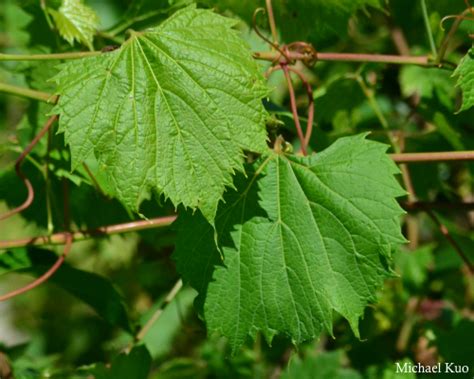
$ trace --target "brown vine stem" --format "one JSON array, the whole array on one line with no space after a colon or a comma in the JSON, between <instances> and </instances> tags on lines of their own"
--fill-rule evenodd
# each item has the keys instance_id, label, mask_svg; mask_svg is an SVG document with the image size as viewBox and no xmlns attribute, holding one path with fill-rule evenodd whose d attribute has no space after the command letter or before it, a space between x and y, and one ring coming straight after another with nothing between
<instances>
[{"instance_id":1,"label":"brown vine stem","mask_svg":"<svg viewBox=\"0 0 474 379\"><path fill-rule=\"evenodd\" d=\"M463 261L469 270L470 274L474 274L474 266L455 239L453 238L448 229L439 219L436 215L431 209L425 208L425 211L428 215L438 227L440 232L453 247L458 255Z\"/></svg>"},{"instance_id":2,"label":"brown vine stem","mask_svg":"<svg viewBox=\"0 0 474 379\"><path fill-rule=\"evenodd\" d=\"M71 233L65 233L65 246L62 254L57 260L51 268L45 273L37 279L24 287L10 292L4 295L0 296L0 302L2 302L10 299L25 293L39 286L49 279L61 266L64 263L65 259L70 251L72 246L72 237Z\"/></svg>"},{"instance_id":3,"label":"brown vine stem","mask_svg":"<svg viewBox=\"0 0 474 379\"><path fill-rule=\"evenodd\" d=\"M301 144L301 150L303 155L307 156L307 151L306 147L305 136L302 130L301 125L297 111L297 107L295 93L292 82L289 69L287 64L281 64L281 67L286 79L289 91L290 100L291 108L297 132L297 134Z\"/></svg>"},{"instance_id":4,"label":"brown vine stem","mask_svg":"<svg viewBox=\"0 0 474 379\"><path fill-rule=\"evenodd\" d=\"M0 241L0 249L9 249L29 246L62 245L66 243L68 234L70 234L74 242L102 236L132 232L169 226L176 220L176 216L173 215L154 219L137 221L100 227L95 229L79 231L69 233L65 232L56 233L49 236L42 236L5 241Z\"/></svg>"},{"instance_id":5,"label":"brown vine stem","mask_svg":"<svg viewBox=\"0 0 474 379\"><path fill-rule=\"evenodd\" d=\"M410 153L390 154L391 158L397 163L413 163L436 162L448 162L453 161L457 162L464 161L474 161L474 151L455 151L453 152L438 152L416 153Z\"/></svg>"},{"instance_id":6,"label":"brown vine stem","mask_svg":"<svg viewBox=\"0 0 474 379\"><path fill-rule=\"evenodd\" d=\"M57 103L57 96L47 93L22 87L12 85L4 83L0 83L0 92L8 93L10 94L35 100L42 101L49 103Z\"/></svg>"},{"instance_id":7,"label":"brown vine stem","mask_svg":"<svg viewBox=\"0 0 474 379\"><path fill-rule=\"evenodd\" d=\"M308 114L306 131L305 135L304 142L305 149L307 149L312 135L314 119L314 101L313 90L310 84L299 70L295 69L294 67L288 66L288 69L299 77L304 86L306 90L309 104L308 105Z\"/></svg>"},{"instance_id":8,"label":"brown vine stem","mask_svg":"<svg viewBox=\"0 0 474 379\"><path fill-rule=\"evenodd\" d=\"M369 62L395 64L409 64L427 66L432 65L428 56L410 56L390 55L368 54L342 53L323 53L319 52L315 55L310 53L294 51L288 52L288 56L291 61L295 61L299 60L304 61L312 60L325 61L336 61L359 62ZM254 52L253 57L258 60L277 61L281 59L282 55L276 51L270 51L266 52Z\"/></svg>"},{"instance_id":9,"label":"brown vine stem","mask_svg":"<svg viewBox=\"0 0 474 379\"><path fill-rule=\"evenodd\" d=\"M39 286L45 282L50 278L57 272L64 262L66 258L71 250L73 241L72 235L69 231L70 224L69 201L69 194L68 185L66 180L64 180L64 225L67 232L65 232L65 244L62 253L56 261L45 273L35 280L27 285L19 289L10 292L4 295L0 296L0 302L8 300L23 294Z\"/></svg>"},{"instance_id":10,"label":"brown vine stem","mask_svg":"<svg viewBox=\"0 0 474 379\"><path fill-rule=\"evenodd\" d=\"M105 192L104 191L100 185L98 181L90 169L88 165L84 162L82 163L83 167L91 180L93 184L96 189L101 195L106 196Z\"/></svg>"},{"instance_id":11,"label":"brown vine stem","mask_svg":"<svg viewBox=\"0 0 474 379\"><path fill-rule=\"evenodd\" d=\"M276 25L273 8L272 4L272 0L266 0L266 5L271 33L272 33L273 42L276 46L277 45L279 44L278 39L278 37Z\"/></svg>"},{"instance_id":12,"label":"brown vine stem","mask_svg":"<svg viewBox=\"0 0 474 379\"><path fill-rule=\"evenodd\" d=\"M139 342L143 340L146 336L149 331L153 326L159 319L163 313L164 309L170 304L182 288L184 284L180 278L175 284L166 297L161 305L154 313L151 317L140 330L135 337L135 342Z\"/></svg>"},{"instance_id":13,"label":"brown vine stem","mask_svg":"<svg viewBox=\"0 0 474 379\"><path fill-rule=\"evenodd\" d=\"M306 90L308 99L308 116L306 120L307 125L306 128L306 132L304 136L304 141L305 149L307 149L312 135L314 120L314 101L313 90L310 84L301 72L295 68L287 65L288 70L296 74L300 79L302 83ZM276 65L278 66L273 66L266 72L266 78L274 72L279 70L283 70L282 65Z\"/></svg>"},{"instance_id":14,"label":"brown vine stem","mask_svg":"<svg viewBox=\"0 0 474 379\"><path fill-rule=\"evenodd\" d=\"M470 7L459 15L455 16L456 19L450 29L448 33L443 40L440 47L434 63L438 65L442 62L445 56L450 43L450 42L459 28L461 24L465 18L469 13L473 12L474 8ZM445 18L440 22L442 23L447 18Z\"/></svg>"},{"instance_id":15,"label":"brown vine stem","mask_svg":"<svg viewBox=\"0 0 474 379\"><path fill-rule=\"evenodd\" d=\"M26 200L20 206L5 213L0 216L0 221L8 218L24 210L30 206L34 199L34 190L32 185L29 179L25 176L21 170L21 166L23 162L26 157L33 149L42 138L45 134L46 135L52 126L56 121L59 117L56 115L52 115L47 121L44 126L31 142L25 149L17 160L15 164L15 168L17 175L23 182L27 190L28 195Z\"/></svg>"}]
</instances>

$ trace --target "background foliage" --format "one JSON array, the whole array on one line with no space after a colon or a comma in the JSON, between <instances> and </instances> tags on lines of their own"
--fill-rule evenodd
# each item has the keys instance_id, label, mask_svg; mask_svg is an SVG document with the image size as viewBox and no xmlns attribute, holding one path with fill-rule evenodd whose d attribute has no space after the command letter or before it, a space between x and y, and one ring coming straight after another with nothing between
<instances>
[{"instance_id":1,"label":"background foliage","mask_svg":"<svg viewBox=\"0 0 474 379\"><path fill-rule=\"evenodd\" d=\"M191 0L47 0L5 0L0 3L0 50L6 54L43 54L102 50L106 53L82 60L0 61L0 82L61 96L58 105L0 93L0 214L24 202L26 191L13 170L15 160L55 111L61 114L59 130L42 139L24 163L23 170L35 187L35 201L26 211L0 223L0 241L49 234L65 229L64 204L68 202L74 230L135 221L139 215L149 218L166 216L178 209L181 218L173 226L76 241L67 261L44 286L0 305L0 378L12 370L15 378L296 378L398 378L394 363L449 361L474 367L474 281L466 265L429 215L416 209L403 217L403 238L398 231L401 209L396 202L420 201L444 205L435 213L470 260L474 259L473 213L466 204L473 205L473 165L467 162L410 164L414 198L408 198L393 175L399 171L384 153L390 142L408 152L474 150L474 69L472 43L474 21L466 19L451 38L442 67L323 61L310 66L296 65L314 87L315 127L308 149L317 153L307 158L289 154L301 148L290 109L290 95L282 72L273 73L266 86L263 74L271 62L252 60L250 51L266 51L269 47L253 30L252 14L265 1L201 0L194 9ZM281 42L308 41L320 52L336 52L436 56L454 20L443 17L465 13L468 3L461 0L427 0L425 20L432 32L432 44L424 21L422 1L333 0L274 1L275 17ZM45 273L62 251L59 246L0 249L1 294ZM296 101L302 121L306 121L307 99L305 88L295 76ZM256 18L258 28L271 39L265 16ZM338 253L325 267L322 252ZM288 266L295 275L289 278L283 274ZM293 237L282 225L300 232ZM279 146L279 134L289 143ZM345 219L348 231L336 222ZM163 125L176 125L171 133ZM155 103L162 106L154 115Z\"/></svg>"}]
</instances>

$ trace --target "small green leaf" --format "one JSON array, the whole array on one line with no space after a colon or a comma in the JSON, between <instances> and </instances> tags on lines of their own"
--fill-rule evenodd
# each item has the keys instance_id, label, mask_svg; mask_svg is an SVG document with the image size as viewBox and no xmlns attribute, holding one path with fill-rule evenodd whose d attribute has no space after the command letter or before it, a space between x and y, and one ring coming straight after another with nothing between
<instances>
[{"instance_id":1,"label":"small green leaf","mask_svg":"<svg viewBox=\"0 0 474 379\"><path fill-rule=\"evenodd\" d=\"M460 87L463 93L463 100L462 105L458 112L464 111L474 106L474 48L471 48L467 54L461 61L454 73L453 76L457 77L457 86Z\"/></svg>"},{"instance_id":2,"label":"small green leaf","mask_svg":"<svg viewBox=\"0 0 474 379\"><path fill-rule=\"evenodd\" d=\"M98 314L112 325L118 326L127 331L131 331L131 327L128 316L127 310L122 297L108 280L96 274L76 269L64 263L60 268L49 280L61 288L65 290L93 308ZM52 251L33 248L28 249L17 249L0 254L0 275L13 271L30 274L37 277L41 275L49 269L58 257Z\"/></svg>"},{"instance_id":3,"label":"small green leaf","mask_svg":"<svg viewBox=\"0 0 474 379\"><path fill-rule=\"evenodd\" d=\"M453 127L445 115L441 112L435 112L433 118L434 123L439 133L450 143L452 147L458 150L464 150L466 149L465 145L463 141L463 137L461 133Z\"/></svg>"},{"instance_id":4,"label":"small green leaf","mask_svg":"<svg viewBox=\"0 0 474 379\"><path fill-rule=\"evenodd\" d=\"M105 367L103 364L99 364L89 372L93 374L95 379L147 379L151 368L151 357L145 346L137 346L128 354L119 354L113 361L110 368Z\"/></svg>"},{"instance_id":5,"label":"small green leaf","mask_svg":"<svg viewBox=\"0 0 474 379\"><path fill-rule=\"evenodd\" d=\"M334 379L362 379L362 376L356 371L352 369L341 368L342 364L343 355L342 351L334 351L321 353L314 357L309 356L304 359L300 359L297 355L291 359L287 368L280 378L283 379L325 379L329 378Z\"/></svg>"},{"instance_id":6,"label":"small green leaf","mask_svg":"<svg viewBox=\"0 0 474 379\"><path fill-rule=\"evenodd\" d=\"M98 17L94 10L84 4L83 0L63 0L59 10L47 9L53 18L60 35L68 42L72 45L77 41L85 45L91 50L93 50L92 42L95 34L98 27L99 21Z\"/></svg>"},{"instance_id":7,"label":"small green leaf","mask_svg":"<svg viewBox=\"0 0 474 379\"><path fill-rule=\"evenodd\" d=\"M376 301L376 293L385 278L391 275L388 265L393 247L406 241L401 233L399 217L404 213L394 198L406 194L393 176L400 171L385 153L387 146L365 139L364 135L340 139L327 150L309 157L271 155L248 173L248 177L239 176L235 184L239 192L228 193L217 214L216 223L219 252L216 247L213 229L203 217L186 215L180 222L175 255L179 272L201 293L198 301L209 329L220 331L229 338L234 351L250 336L261 330L270 342L276 333L286 334L296 343L316 337L325 330L331 333L334 311L345 317L357 335L358 322L367 304ZM225 266L212 267L220 263L220 253L224 258Z\"/></svg>"},{"instance_id":8,"label":"small green leaf","mask_svg":"<svg viewBox=\"0 0 474 379\"><path fill-rule=\"evenodd\" d=\"M429 68L417 66L403 66L400 72L400 85L403 96L408 97L416 94L424 99L431 99L436 94L442 103L448 107L452 107L453 99L455 92L455 80L450 76L450 72L439 68Z\"/></svg>"},{"instance_id":9,"label":"small green leaf","mask_svg":"<svg viewBox=\"0 0 474 379\"><path fill-rule=\"evenodd\" d=\"M226 186L231 185L234 171L242 169L244 149L260 153L266 149L265 113L261 99L267 92L257 65L252 59L249 49L233 28L236 22L207 11L189 7L180 11L159 26L142 33L135 33L120 49L100 56L67 63L56 78L59 85L60 100L56 110L60 115L60 131L64 132L66 143L70 145L74 169L94 152L108 177L117 197L130 209L137 211L142 200L149 197L151 191L162 193L176 205L182 204L193 209L199 208L208 220L212 220Z\"/></svg>"},{"instance_id":10,"label":"small green leaf","mask_svg":"<svg viewBox=\"0 0 474 379\"><path fill-rule=\"evenodd\" d=\"M433 253L434 245L427 245L412 251L399 250L394 256L395 265L404 283L411 288L419 289L427 279L430 267L434 264L434 258Z\"/></svg>"},{"instance_id":11,"label":"small green leaf","mask_svg":"<svg viewBox=\"0 0 474 379\"><path fill-rule=\"evenodd\" d=\"M331 123L333 123L335 128L340 126L335 121L338 114L345 113L351 116L354 110L366 101L366 97L362 91L360 86L356 80L345 78L338 78L330 83L319 96L315 96L315 105L318 109L317 118L321 121Z\"/></svg>"}]
</instances>

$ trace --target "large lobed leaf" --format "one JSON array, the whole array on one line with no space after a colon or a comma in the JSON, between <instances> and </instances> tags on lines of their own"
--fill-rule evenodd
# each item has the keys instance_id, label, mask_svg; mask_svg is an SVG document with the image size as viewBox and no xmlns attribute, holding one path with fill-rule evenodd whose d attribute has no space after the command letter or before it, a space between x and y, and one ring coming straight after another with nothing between
<instances>
[{"instance_id":1,"label":"large lobed leaf","mask_svg":"<svg viewBox=\"0 0 474 379\"><path fill-rule=\"evenodd\" d=\"M200 215L182 217L180 224L180 233L175 254L179 271L200 293L199 299L209 330L219 330L230 339L234 350L242 344L248 335L261 330L270 342L275 333L287 334L296 344L317 336L324 330L331 333L334 310L345 317L357 335L358 322L367 303L376 301L376 292L391 273L388 267L393 246L405 242L400 230L399 218L403 212L394 198L406 194L393 176L399 171L394 163L385 155L386 146L366 139L364 135L341 139L325 151L309 157L300 157L272 154L246 177L240 176L236 184L238 191L228 194L219 209L216 219L218 250L215 246L213 230ZM225 266L214 266L220 263L220 252L223 256Z\"/></svg>"},{"instance_id":2,"label":"large lobed leaf","mask_svg":"<svg viewBox=\"0 0 474 379\"><path fill-rule=\"evenodd\" d=\"M118 50L95 57L67 63L57 77L60 99L55 111L60 114L60 131L64 132L66 143L70 145L74 168L84 161L90 154L95 153L102 167L106 171L119 199L130 209L137 211L142 199L148 197L151 189L165 194L175 205L182 204L186 207L199 208L208 219L212 220L226 186L231 185L234 171L242 168L243 150L260 152L266 149L265 112L260 99L268 93L258 69L246 45L232 28L236 22L207 11L189 7L180 11L156 28L140 33L133 32L129 40Z\"/></svg>"},{"instance_id":3,"label":"large lobed leaf","mask_svg":"<svg viewBox=\"0 0 474 379\"><path fill-rule=\"evenodd\" d=\"M461 61L454 74L457 78L457 84L461 89L463 93L463 100L462 105L459 112L466 110L474 106L474 48L471 48L467 54Z\"/></svg>"}]
</instances>

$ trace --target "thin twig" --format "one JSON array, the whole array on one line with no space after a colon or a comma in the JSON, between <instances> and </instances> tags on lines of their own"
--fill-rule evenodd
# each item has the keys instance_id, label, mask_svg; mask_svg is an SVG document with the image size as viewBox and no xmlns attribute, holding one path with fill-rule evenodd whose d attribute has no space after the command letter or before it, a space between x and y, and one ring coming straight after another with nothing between
<instances>
[{"instance_id":1,"label":"thin twig","mask_svg":"<svg viewBox=\"0 0 474 379\"><path fill-rule=\"evenodd\" d=\"M77 59L94 56L97 56L105 52L99 51L88 51L86 52L76 52L62 53L40 54L6 54L0 53L0 61L27 61L50 60L58 60L73 59Z\"/></svg>"},{"instance_id":2,"label":"thin twig","mask_svg":"<svg viewBox=\"0 0 474 379\"><path fill-rule=\"evenodd\" d=\"M297 111L297 107L295 93L292 82L289 69L286 64L282 64L281 66L287 82L289 92L291 108L296 128L298 137L300 141L301 145L301 149L302 153L306 156L307 152L305 144L305 137L302 130L301 125Z\"/></svg>"},{"instance_id":3,"label":"thin twig","mask_svg":"<svg viewBox=\"0 0 474 379\"><path fill-rule=\"evenodd\" d=\"M313 129L314 117L314 101L313 90L310 84L306 79L302 73L298 70L291 66L288 66L288 69L299 77L303 84L306 90L309 104L308 105L308 113L307 124L304 142L305 148L307 148L311 139Z\"/></svg>"},{"instance_id":4,"label":"thin twig","mask_svg":"<svg viewBox=\"0 0 474 379\"><path fill-rule=\"evenodd\" d=\"M451 245L455 251L462 260L465 263L471 274L474 274L474 266L469 259L460 246L452 236L449 231L447 227L441 222L434 212L430 209L426 208L425 211L437 226L438 226L439 230L446 239Z\"/></svg>"},{"instance_id":5,"label":"thin twig","mask_svg":"<svg viewBox=\"0 0 474 379\"><path fill-rule=\"evenodd\" d=\"M0 296L0 302L2 302L10 299L25 293L39 286L49 279L61 266L64 262L66 257L70 251L72 246L72 237L71 233L65 233L65 244L64 249L62 254L48 271L42 275L37 279L29 284L19 289L10 292L4 295Z\"/></svg>"},{"instance_id":6,"label":"thin twig","mask_svg":"<svg viewBox=\"0 0 474 379\"><path fill-rule=\"evenodd\" d=\"M49 14L48 9L46 2L46 0L40 0L40 6L42 10L48 25L50 29L54 29L54 26L52 22L51 18Z\"/></svg>"},{"instance_id":7,"label":"thin twig","mask_svg":"<svg viewBox=\"0 0 474 379\"><path fill-rule=\"evenodd\" d=\"M438 65L442 62L445 56L450 43L450 42L459 28L462 22L467 15L474 9L470 7L464 11L459 15L457 16L455 21L451 27L448 33L445 37L442 42L438 53L436 59L434 63ZM444 18L442 21L443 22Z\"/></svg>"},{"instance_id":8,"label":"thin twig","mask_svg":"<svg viewBox=\"0 0 474 379\"><path fill-rule=\"evenodd\" d=\"M135 337L135 341L138 342L142 341L153 326L157 322L161 316L164 310L173 300L179 292L183 286L182 280L180 278L175 284L166 297L163 302L160 306L137 334Z\"/></svg>"},{"instance_id":9,"label":"thin twig","mask_svg":"<svg viewBox=\"0 0 474 379\"><path fill-rule=\"evenodd\" d=\"M46 202L47 224L47 230L48 234L52 234L54 230L54 226L52 210L51 187L51 178L49 166L50 164L50 159L52 139L51 127L48 131L47 142L47 151L45 159L45 165L44 163L45 169L44 173L45 183L45 198Z\"/></svg>"},{"instance_id":10,"label":"thin twig","mask_svg":"<svg viewBox=\"0 0 474 379\"><path fill-rule=\"evenodd\" d=\"M62 232L54 234L50 236L42 236L12 240L0 241L0 249L9 249L27 246L43 246L62 245L66 243L66 235L71 234L73 241L79 241L102 236L107 236L115 234L119 234L170 226L176 219L176 215L163 217L147 220L135 221L127 223L105 226L94 229L78 231L70 233Z\"/></svg>"},{"instance_id":11,"label":"thin twig","mask_svg":"<svg viewBox=\"0 0 474 379\"><path fill-rule=\"evenodd\" d=\"M34 199L34 190L32 185L29 179L25 176L21 170L21 166L23 162L26 157L33 149L41 139L45 135L47 134L49 130L59 117L56 115L52 115L47 121L44 126L31 142L25 149L17 160L15 164L15 168L17 175L23 182L27 189L28 194L26 199L23 204L14 209L9 211L2 215L0 215L0 221L8 218L24 210L30 206Z\"/></svg>"},{"instance_id":12,"label":"thin twig","mask_svg":"<svg viewBox=\"0 0 474 379\"><path fill-rule=\"evenodd\" d=\"M4 83L0 83L0 91L5 93L27 98L54 104L57 102L57 96L48 93L35 90L27 88L17 86Z\"/></svg>"},{"instance_id":13,"label":"thin twig","mask_svg":"<svg viewBox=\"0 0 474 379\"><path fill-rule=\"evenodd\" d=\"M396 348L398 352L405 352L411 337L413 328L420 317L417 314L417 310L419 307L420 299L417 297L413 297L408 300L406 307L404 318L404 321L400 329L398 337L396 343Z\"/></svg>"},{"instance_id":14,"label":"thin twig","mask_svg":"<svg viewBox=\"0 0 474 379\"><path fill-rule=\"evenodd\" d=\"M474 151L454 151L452 152L432 152L414 153L410 153L390 154L391 158L397 163L413 163L436 162L447 162L452 161L456 162L467 161L474 161Z\"/></svg>"},{"instance_id":15,"label":"thin twig","mask_svg":"<svg viewBox=\"0 0 474 379\"><path fill-rule=\"evenodd\" d=\"M272 34L273 42L276 46L277 45L279 44L278 39L278 37L276 25L273 8L272 5L272 0L266 0L266 5L268 17L270 28Z\"/></svg>"},{"instance_id":16,"label":"thin twig","mask_svg":"<svg viewBox=\"0 0 474 379\"><path fill-rule=\"evenodd\" d=\"M99 193L105 196L106 196L105 192L104 192L96 178L88 166L84 161L83 166L87 174L90 178L94 186Z\"/></svg>"},{"instance_id":17,"label":"thin twig","mask_svg":"<svg viewBox=\"0 0 474 379\"><path fill-rule=\"evenodd\" d=\"M409 64L426 66L430 66L434 65L430 61L428 56L410 56L390 55L368 54L342 53L324 53L318 52L314 58L320 61L336 61L359 62L387 63L390 64ZM253 56L255 59L271 61L277 61L282 57L279 52L269 51L264 52L254 52ZM294 51L295 52L290 51L288 54L288 58L292 61L298 61L296 60L307 61L309 57L309 53Z\"/></svg>"},{"instance_id":18,"label":"thin twig","mask_svg":"<svg viewBox=\"0 0 474 379\"><path fill-rule=\"evenodd\" d=\"M428 38L433 57L437 57L437 51L436 46L434 40L433 33L431 27L427 8L426 4L426 0L421 0L421 5L424 23Z\"/></svg>"},{"instance_id":19,"label":"thin twig","mask_svg":"<svg viewBox=\"0 0 474 379\"><path fill-rule=\"evenodd\" d=\"M57 272L64 262L71 249L73 241L72 235L70 232L70 214L69 191L68 183L65 179L63 180L64 188L64 227L66 231L65 236L65 244L63 250L63 252L50 269L49 269L42 275L37 279L29 284L19 289L10 292L0 297L0 302L5 301L25 293L39 286L45 282L50 278Z\"/></svg>"},{"instance_id":20,"label":"thin twig","mask_svg":"<svg viewBox=\"0 0 474 379\"><path fill-rule=\"evenodd\" d=\"M314 101L313 90L310 84L301 72L295 68L291 66L286 66L290 71L294 73L299 77L303 84L306 90L308 98L308 116L306 120L307 125L306 127L306 131L304 139L305 148L307 149L312 135L314 120ZM283 69L281 64L276 66L271 66L267 71L265 75L268 78L270 74L276 71Z\"/></svg>"}]
</instances>

